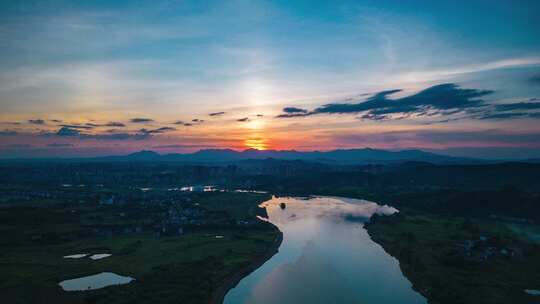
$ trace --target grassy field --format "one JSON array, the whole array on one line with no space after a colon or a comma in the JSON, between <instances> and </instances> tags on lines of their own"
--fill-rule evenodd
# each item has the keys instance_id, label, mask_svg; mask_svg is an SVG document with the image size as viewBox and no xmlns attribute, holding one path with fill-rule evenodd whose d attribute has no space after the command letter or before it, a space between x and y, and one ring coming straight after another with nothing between
<instances>
[{"instance_id":1,"label":"grassy field","mask_svg":"<svg viewBox=\"0 0 540 304\"><path fill-rule=\"evenodd\" d=\"M262 223L249 227L211 228L200 227L178 236L157 237L151 232L128 235L73 237L81 232L80 219L88 219L87 214L99 215L102 220L110 222L110 214L116 214L117 209L97 205L75 206L42 202L38 205L12 206L0 207L0 236L3 240L0 246L0 292L4 303L207 303L214 291L230 277L266 254L280 233L275 227L267 223ZM268 197L264 195L221 193L196 198L202 207L221 212L232 219L254 217L258 204ZM121 275L133 277L137 280L129 284L82 292L65 292L57 285L61 281L101 272L113 272ZM64 260L63 256L78 253L112 253L111 257L95 261L88 258ZM39 232L44 239L32 240L32 236ZM78 215L73 217L74 209ZM145 220L136 218L132 221Z\"/></svg>"},{"instance_id":2,"label":"grassy field","mask_svg":"<svg viewBox=\"0 0 540 304\"><path fill-rule=\"evenodd\" d=\"M429 299L430 303L452 304L465 303L538 303L538 297L527 295L523 289L540 289L540 247L523 233L517 235L506 223L487 219L467 219L458 217L416 212L408 210L404 213L388 217L377 217L366 227L374 241L382 245L385 250L399 260L401 269L416 289ZM499 254L489 257L486 261L478 258L489 247L494 247L498 253L503 248L515 248L520 253L513 257L504 256ZM474 245L470 257L458 246L468 240L480 240L481 237L489 238L485 245Z\"/></svg>"},{"instance_id":3,"label":"grassy field","mask_svg":"<svg viewBox=\"0 0 540 304\"><path fill-rule=\"evenodd\" d=\"M208 192L210 193L205 193L197 198L199 203L207 210L214 211L224 212L236 220L254 219L258 215L266 215L265 209L258 207L250 198L254 197L265 198L260 200L266 200L271 198L271 196L267 194L245 193L233 192L227 193L224 196L222 192Z\"/></svg>"}]
</instances>

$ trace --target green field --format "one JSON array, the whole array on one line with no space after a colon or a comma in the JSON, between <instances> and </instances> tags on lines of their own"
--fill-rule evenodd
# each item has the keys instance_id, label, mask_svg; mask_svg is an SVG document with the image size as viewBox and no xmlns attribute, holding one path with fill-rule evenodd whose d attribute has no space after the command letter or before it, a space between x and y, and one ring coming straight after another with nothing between
<instances>
[{"instance_id":1,"label":"green field","mask_svg":"<svg viewBox=\"0 0 540 304\"><path fill-rule=\"evenodd\" d=\"M400 214L388 217L376 217L367 227L369 235L389 253L398 259L402 270L406 276L413 284L414 288L428 298L429 303L453 304L462 303L480 304L485 303L537 303L538 298L525 293L523 289L540 289L540 246L522 234L517 234L509 228L507 223L486 219L468 219L460 217L439 215L408 210ZM515 248L519 254L512 257L497 254L483 261L479 258L488 247L497 248L496 252L500 252L501 248ZM468 240L479 240L480 237L489 237L485 245L478 245L469 251L471 256L465 256L458 245Z\"/></svg>"},{"instance_id":2,"label":"green field","mask_svg":"<svg viewBox=\"0 0 540 304\"><path fill-rule=\"evenodd\" d=\"M81 222L89 218L110 224L118 208L95 205L76 206L50 202L46 203L40 202L23 206L2 206L0 210L1 229L0 266L0 292L5 303L207 303L217 288L240 271L267 254L280 233L274 226L262 222L250 227L191 227L184 235L156 237L151 231L129 235L93 236L80 236L83 230ZM264 195L249 194L215 193L196 197L201 207L211 209L231 220L254 217L259 203L268 197ZM65 292L57 285L61 281L101 272L113 272L121 275L134 277L136 281L126 285L108 287L96 290L79 292ZM94 261L88 258L64 260L63 256L78 253L112 253L111 257ZM123 222L140 222L146 219L135 216L142 210L136 210L131 218L121 218ZM159 211L147 210L149 218L156 217ZM31 238L39 232L40 239Z\"/></svg>"}]
</instances>

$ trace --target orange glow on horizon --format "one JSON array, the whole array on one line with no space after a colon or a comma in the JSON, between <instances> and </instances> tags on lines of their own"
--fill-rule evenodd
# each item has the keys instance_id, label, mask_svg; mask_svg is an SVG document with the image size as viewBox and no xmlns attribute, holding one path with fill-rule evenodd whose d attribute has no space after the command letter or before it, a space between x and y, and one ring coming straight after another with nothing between
<instances>
[{"instance_id":1,"label":"orange glow on horizon","mask_svg":"<svg viewBox=\"0 0 540 304\"><path fill-rule=\"evenodd\" d=\"M246 139L244 142L245 147L249 149L263 150L267 150L268 148L268 146L265 139L260 137L253 137Z\"/></svg>"}]
</instances>

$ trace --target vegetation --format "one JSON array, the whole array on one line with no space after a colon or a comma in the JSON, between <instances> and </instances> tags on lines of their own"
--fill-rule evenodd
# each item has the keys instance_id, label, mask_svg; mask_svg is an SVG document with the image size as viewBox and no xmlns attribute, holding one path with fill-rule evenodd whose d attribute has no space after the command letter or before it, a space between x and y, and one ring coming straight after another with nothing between
<instances>
[{"instance_id":1,"label":"vegetation","mask_svg":"<svg viewBox=\"0 0 540 304\"><path fill-rule=\"evenodd\" d=\"M265 215L265 210L256 206L270 196L266 194L222 192L183 193L175 190L180 185L217 185L222 188L264 190L277 195L331 195L366 199L394 206L401 211L397 216L375 218L367 227L373 239L399 260L401 268L417 290L426 296L430 303L530 303L538 299L525 293L523 289L539 289L540 278L534 270L540 269L539 243L540 239L540 163L508 163L477 165L450 165L438 166L426 163L400 163L385 165L348 166L277 160L254 160L221 165L206 165L141 162L74 162L0 163L0 168L6 173L0 177L0 269L2 275L0 290L9 303L157 303L164 302L200 303L216 299L215 292L224 293L223 287L237 280L274 250L281 233L272 225L256 220L256 215ZM126 285L85 292L63 292L57 284L62 280L107 271L134 277L136 281ZM63 255L110 252L113 256L99 261L62 259ZM97 204L114 197L115 204ZM142 232L131 233L143 226Z\"/></svg>"},{"instance_id":2,"label":"vegetation","mask_svg":"<svg viewBox=\"0 0 540 304\"><path fill-rule=\"evenodd\" d=\"M517 234L511 231L505 223L499 221L482 219L474 219L420 212L409 212L387 217L376 217L367 227L374 241L382 245L386 251L398 259L402 270L413 284L414 288L425 296L432 303L450 304L463 303L533 303L538 298L525 293L524 289L540 289L540 272L540 245L526 234ZM531 224L518 224L527 227Z\"/></svg>"},{"instance_id":3,"label":"vegetation","mask_svg":"<svg viewBox=\"0 0 540 304\"><path fill-rule=\"evenodd\" d=\"M0 206L0 272L2 276L0 287L3 301L11 303L204 303L211 299L215 291L232 277L262 257L275 245L280 233L273 225L259 221L248 227L231 224L227 226L201 225L186 228L186 232L181 235L159 235L146 229L140 233L114 233L103 236L91 233L92 229L109 226L113 223L119 226L159 219L164 210L159 206L144 207L136 206L106 206L95 203L76 204L47 201L34 201L21 204L5 204ZM190 195L190 200L197 202L201 208L216 211L210 217L220 216L226 219L222 222L233 223L236 218L252 217L259 203L267 199L267 195L240 193L202 193ZM111 272L136 278L130 284L80 292L65 292L57 285L60 281L98 273ZM74 259L64 259L63 256L78 253L112 253L111 257L94 261L88 258Z\"/></svg>"},{"instance_id":4,"label":"vegetation","mask_svg":"<svg viewBox=\"0 0 540 304\"><path fill-rule=\"evenodd\" d=\"M382 245L387 252L398 259L403 273L412 283L414 288L425 296L431 304L538 303L538 297L524 293L525 289L540 290L540 276L537 271L540 267L540 197L537 174L522 164L503 164L480 166L427 166L386 169L367 179L351 174L348 183L337 178L325 179L327 183L315 188L314 194L318 194L362 198L397 207L401 213L388 217L375 217L366 227L373 240ZM293 185L301 185L296 180ZM314 184L319 182L312 178Z\"/></svg>"}]
</instances>

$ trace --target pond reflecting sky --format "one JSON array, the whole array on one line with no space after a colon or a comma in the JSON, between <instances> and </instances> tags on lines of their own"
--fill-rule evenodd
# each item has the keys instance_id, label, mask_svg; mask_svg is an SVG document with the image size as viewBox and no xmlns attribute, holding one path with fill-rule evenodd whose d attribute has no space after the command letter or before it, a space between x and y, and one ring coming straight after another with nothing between
<instances>
[{"instance_id":1,"label":"pond reflecting sky","mask_svg":"<svg viewBox=\"0 0 540 304\"><path fill-rule=\"evenodd\" d=\"M225 300L226 304L249 303L380 303L426 303L425 299L411 288L411 284L401 273L397 260L390 256L377 244L372 241L362 225L373 214L391 214L398 211L394 208L360 200L341 198L319 197L310 199L294 198L275 198L262 204L267 207L270 221L279 227L285 236L279 252L262 266L243 280L227 294ZM280 208L280 203L285 203L285 209Z\"/></svg>"}]
</instances>

